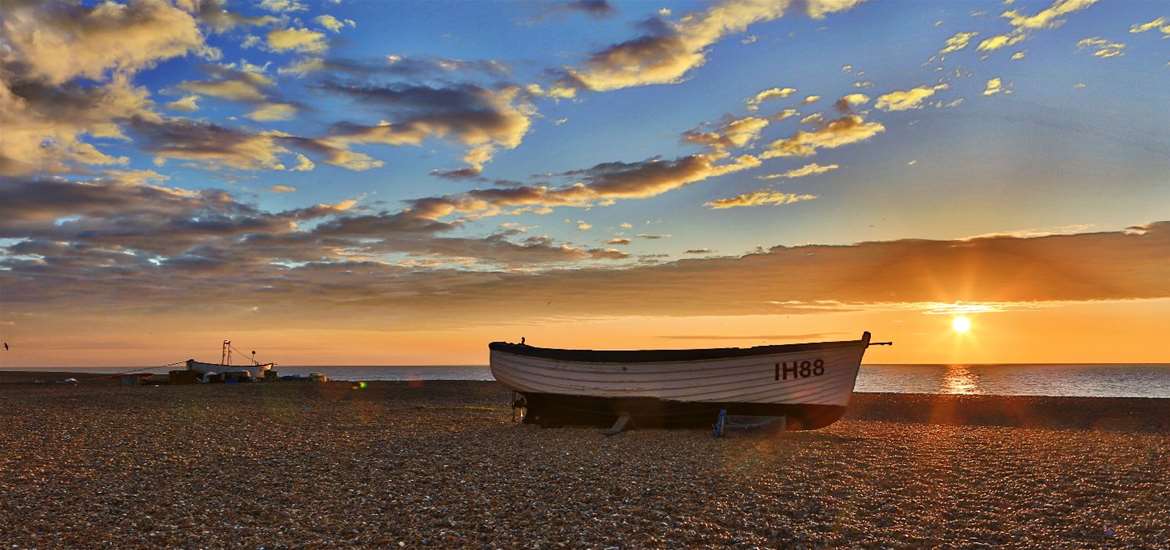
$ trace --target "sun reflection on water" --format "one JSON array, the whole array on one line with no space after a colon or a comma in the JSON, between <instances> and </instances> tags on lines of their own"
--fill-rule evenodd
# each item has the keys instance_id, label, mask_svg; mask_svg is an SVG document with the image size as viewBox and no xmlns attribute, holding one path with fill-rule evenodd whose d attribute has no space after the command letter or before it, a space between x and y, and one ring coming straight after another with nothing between
<instances>
[{"instance_id":1,"label":"sun reflection on water","mask_svg":"<svg viewBox=\"0 0 1170 550\"><path fill-rule=\"evenodd\" d=\"M941 384L940 393L953 394L980 394L984 393L979 384L978 376L970 369L964 365L947 365Z\"/></svg>"}]
</instances>

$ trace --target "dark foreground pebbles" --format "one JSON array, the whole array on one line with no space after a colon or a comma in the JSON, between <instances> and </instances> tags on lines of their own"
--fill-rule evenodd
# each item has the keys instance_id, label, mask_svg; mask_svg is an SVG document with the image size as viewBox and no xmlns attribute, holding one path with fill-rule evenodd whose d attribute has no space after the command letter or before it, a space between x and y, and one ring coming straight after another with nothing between
<instances>
[{"instance_id":1,"label":"dark foreground pebbles","mask_svg":"<svg viewBox=\"0 0 1170 550\"><path fill-rule=\"evenodd\" d=\"M610 437L588 428L543 429L511 424L507 390L488 382L373 383L362 391L345 384L299 384L144 387L0 385L0 542L5 547L272 547L315 546L636 547L655 546L818 547L1027 546L1031 547L1170 546L1170 402L1158 400L857 395L848 418L822 431L780 434L758 429L715 440L707 430L637 430Z\"/></svg>"}]
</instances>

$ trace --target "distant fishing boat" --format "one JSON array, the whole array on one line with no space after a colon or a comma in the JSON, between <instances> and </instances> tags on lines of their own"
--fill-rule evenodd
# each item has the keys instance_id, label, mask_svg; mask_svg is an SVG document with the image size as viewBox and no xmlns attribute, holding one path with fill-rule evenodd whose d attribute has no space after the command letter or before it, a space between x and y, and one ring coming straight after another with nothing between
<instances>
[{"instance_id":1,"label":"distant fishing boat","mask_svg":"<svg viewBox=\"0 0 1170 550\"><path fill-rule=\"evenodd\" d=\"M886 345L890 343L871 343L869 331L858 340L772 345L744 348L614 351L552 349L496 341L489 345L491 371L496 380L520 394L514 405L524 408L524 422L546 425L581 424L607 425L625 416L639 425L674 426L708 424L720 414L784 417L787 430L806 430L826 427L842 417L849 402L864 352L871 345Z\"/></svg>"},{"instance_id":2,"label":"distant fishing boat","mask_svg":"<svg viewBox=\"0 0 1170 550\"><path fill-rule=\"evenodd\" d=\"M255 351L252 351L251 365L232 365L232 354L234 350L229 340L224 340L221 351L221 362L216 364L201 362L194 359L187 359L186 364L187 370L195 372L204 383L215 376L232 377L244 377L254 380L263 380L268 372L274 367L276 363L260 363L255 360Z\"/></svg>"}]
</instances>

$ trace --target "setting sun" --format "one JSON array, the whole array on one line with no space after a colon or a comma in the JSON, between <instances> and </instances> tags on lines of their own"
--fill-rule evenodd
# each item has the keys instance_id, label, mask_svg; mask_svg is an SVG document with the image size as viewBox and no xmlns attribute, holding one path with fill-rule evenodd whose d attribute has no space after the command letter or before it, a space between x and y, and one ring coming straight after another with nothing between
<instances>
[{"instance_id":1,"label":"setting sun","mask_svg":"<svg viewBox=\"0 0 1170 550\"><path fill-rule=\"evenodd\" d=\"M972 324L970 318L966 316L960 315L954 317L951 322L951 326L953 331L960 334L968 333L971 329Z\"/></svg>"}]
</instances>

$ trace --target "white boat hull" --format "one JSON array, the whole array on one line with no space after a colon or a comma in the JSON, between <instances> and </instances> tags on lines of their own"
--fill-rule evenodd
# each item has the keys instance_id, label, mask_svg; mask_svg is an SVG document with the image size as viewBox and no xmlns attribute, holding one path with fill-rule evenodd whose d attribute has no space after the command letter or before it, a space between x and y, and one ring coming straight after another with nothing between
<instances>
[{"instance_id":1,"label":"white boat hull","mask_svg":"<svg viewBox=\"0 0 1170 550\"><path fill-rule=\"evenodd\" d=\"M557 411L559 420L592 412L600 423L622 412L667 415L703 415L708 411L724 409L732 414L809 415L802 428L798 418L795 429L808 429L840 417L850 399L868 339L868 332L861 340L740 349L615 352L552 350L507 344L492 344L490 359L492 374L500 382L523 395L528 410L546 417Z\"/></svg>"},{"instance_id":2,"label":"white boat hull","mask_svg":"<svg viewBox=\"0 0 1170 550\"><path fill-rule=\"evenodd\" d=\"M187 368L198 373L201 378L205 379L211 375L237 373L247 372L254 380L263 380L266 372L272 369L274 365L273 363L254 365L228 365L204 363L192 359L186 362Z\"/></svg>"}]
</instances>

